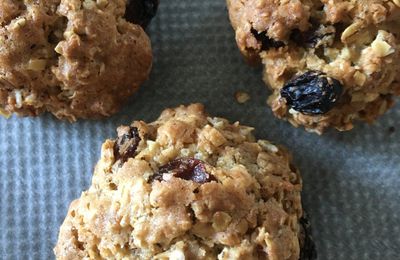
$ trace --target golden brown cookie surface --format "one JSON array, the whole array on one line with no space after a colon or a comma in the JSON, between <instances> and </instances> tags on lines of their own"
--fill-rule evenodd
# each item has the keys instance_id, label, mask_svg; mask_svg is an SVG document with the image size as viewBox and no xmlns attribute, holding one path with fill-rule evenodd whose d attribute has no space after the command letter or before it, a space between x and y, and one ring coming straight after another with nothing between
<instances>
[{"instance_id":1,"label":"golden brown cookie surface","mask_svg":"<svg viewBox=\"0 0 400 260\"><path fill-rule=\"evenodd\" d=\"M79 118L94 118L111 115L117 111L122 103L147 79L152 63L151 47L149 38L140 26L127 22L124 18L126 6L126 0L84 1L80 0L21 1L4 0L0 4L0 112L6 115L15 112L21 115L37 115L45 111L49 111L59 118L64 118L73 121Z\"/></svg>"},{"instance_id":2,"label":"golden brown cookie surface","mask_svg":"<svg viewBox=\"0 0 400 260\"><path fill-rule=\"evenodd\" d=\"M131 125L118 128L118 139L108 140L103 144L101 157L96 167L91 187L72 203L67 216L61 228L55 252L58 259L106 258L127 259L266 259L291 259L298 260L300 256L300 244L309 250L314 249L305 238L306 233L301 220L303 213L300 197L302 186L300 175L291 165L291 159L286 151L264 140L257 140L251 135L252 128L235 123L231 124L225 119L208 117L200 104L165 110L155 122L134 121Z\"/></svg>"},{"instance_id":3,"label":"golden brown cookie surface","mask_svg":"<svg viewBox=\"0 0 400 260\"><path fill-rule=\"evenodd\" d=\"M263 62L264 68L263 78L273 92L268 101L276 116L287 120L295 126L303 126L308 130L320 133L328 127L334 127L340 130L352 129L354 120L363 120L371 123L393 105L393 97L400 94L400 49L400 2L396 0L370 0L366 1L318 0L273 1L269 0L227 0L231 21L236 33L236 40L241 51L251 63ZM338 84L333 84L331 80L336 80Z\"/></svg>"}]
</instances>

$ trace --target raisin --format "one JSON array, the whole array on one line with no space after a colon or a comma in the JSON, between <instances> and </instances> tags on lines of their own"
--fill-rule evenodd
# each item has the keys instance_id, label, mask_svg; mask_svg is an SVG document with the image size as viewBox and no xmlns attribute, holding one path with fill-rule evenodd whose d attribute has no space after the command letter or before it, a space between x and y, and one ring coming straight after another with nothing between
<instances>
[{"instance_id":1,"label":"raisin","mask_svg":"<svg viewBox=\"0 0 400 260\"><path fill-rule=\"evenodd\" d=\"M190 180L201 184L212 181L216 181L215 177L206 172L205 165L203 161L192 158L179 158L181 159L176 159L163 166L160 167L159 171L152 176L150 181L156 180L163 181L163 175L166 173L172 173L173 176L179 178L186 180Z\"/></svg>"},{"instance_id":2,"label":"raisin","mask_svg":"<svg viewBox=\"0 0 400 260\"><path fill-rule=\"evenodd\" d=\"M128 0L126 10L125 17L128 21L133 23L138 24L144 28L146 28L149 23L156 13L158 8L159 2L158 0Z\"/></svg>"},{"instance_id":3,"label":"raisin","mask_svg":"<svg viewBox=\"0 0 400 260\"><path fill-rule=\"evenodd\" d=\"M125 163L129 158L133 158L135 154L137 148L141 140L138 130L136 127L130 127L125 131L119 134L117 140L115 141L114 148L114 156L116 161L120 160L122 162L120 163Z\"/></svg>"},{"instance_id":4,"label":"raisin","mask_svg":"<svg viewBox=\"0 0 400 260\"><path fill-rule=\"evenodd\" d=\"M260 33L255 30L256 29L251 29L251 33L253 34L257 41L261 42L262 47L260 48L263 50L267 50L273 48L279 48L285 46L285 43L281 41L277 41L267 36L266 32L262 32Z\"/></svg>"},{"instance_id":5,"label":"raisin","mask_svg":"<svg viewBox=\"0 0 400 260\"><path fill-rule=\"evenodd\" d=\"M343 90L341 83L337 80L328 76L322 72L314 71L309 71L289 81L281 90L281 97L286 98L287 105L295 110L304 114L316 115L319 114L325 114L334 107L341 95Z\"/></svg>"},{"instance_id":6,"label":"raisin","mask_svg":"<svg viewBox=\"0 0 400 260\"><path fill-rule=\"evenodd\" d=\"M317 253L315 244L312 238L312 234L311 227L309 220L306 213L304 213L304 215L299 221L301 227L300 244L300 260L313 260L317 259Z\"/></svg>"}]
</instances>

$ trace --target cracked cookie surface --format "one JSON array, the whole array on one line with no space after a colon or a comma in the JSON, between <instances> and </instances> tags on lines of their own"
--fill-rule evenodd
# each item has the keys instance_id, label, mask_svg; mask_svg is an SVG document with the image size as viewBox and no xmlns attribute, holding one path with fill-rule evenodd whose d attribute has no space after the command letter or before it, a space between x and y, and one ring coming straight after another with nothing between
<instances>
[{"instance_id":1,"label":"cracked cookie surface","mask_svg":"<svg viewBox=\"0 0 400 260\"><path fill-rule=\"evenodd\" d=\"M225 119L207 116L202 105L194 104L163 111L160 117L152 123L136 121L129 126L119 127L117 140L108 140L103 144L101 157L95 169L91 187L78 199L71 203L68 213L61 227L55 253L57 259L269 259L315 259L315 249L311 240L308 223L304 218L300 194L303 186L298 171L292 166L290 156L284 149L264 140L256 140L251 133L253 129L238 123L231 124Z\"/></svg>"},{"instance_id":2,"label":"cracked cookie surface","mask_svg":"<svg viewBox=\"0 0 400 260\"><path fill-rule=\"evenodd\" d=\"M231 23L235 30L237 43L244 56L252 63L262 63L264 67L263 78L272 91L268 103L277 117L285 119L295 126L303 126L310 131L321 133L329 126L343 131L352 129L354 121L359 120L372 122L392 106L394 97L400 95L400 0L368 0L364 1L318 0L273 1L269 0L227 0ZM315 99L312 93L320 92L325 95L330 95L333 90L323 86L323 90L316 90L319 85L304 84L292 89L290 100L281 93L287 84L307 75L316 73L340 82L342 94L330 104L321 104L321 93ZM291 104L303 102L307 105L313 103L313 111L321 111L320 106L331 107L328 111L321 113L312 113L299 110ZM309 78L309 83L317 78Z\"/></svg>"},{"instance_id":3,"label":"cracked cookie surface","mask_svg":"<svg viewBox=\"0 0 400 260\"><path fill-rule=\"evenodd\" d=\"M127 22L124 18L127 6L127 0L105 0L99 1L83 0L15 1L5 0L0 2L0 113L7 116L14 112L20 115L37 115L47 110L57 117L74 121L78 118L96 118L110 115L116 112L128 97L132 95L147 78L152 65L152 57L150 40L141 26ZM135 3L140 1L129 1Z\"/></svg>"}]
</instances>

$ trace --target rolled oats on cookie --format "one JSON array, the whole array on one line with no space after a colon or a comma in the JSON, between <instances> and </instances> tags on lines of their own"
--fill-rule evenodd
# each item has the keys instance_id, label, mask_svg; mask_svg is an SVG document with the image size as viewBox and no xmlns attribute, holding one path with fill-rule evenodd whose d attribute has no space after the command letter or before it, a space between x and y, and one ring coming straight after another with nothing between
<instances>
[{"instance_id":1,"label":"rolled oats on cookie","mask_svg":"<svg viewBox=\"0 0 400 260\"><path fill-rule=\"evenodd\" d=\"M299 173L293 166L288 151L265 140L256 140L251 133L253 129L238 123L231 124L226 119L207 116L202 105L194 104L163 111L160 117L152 123L136 121L129 126L118 127L118 137L114 140L108 140L103 144L101 157L95 169L91 187L72 203L61 227L57 244L54 251L57 259L246 259L316 259L315 248L310 236L309 222L305 218L301 203L302 182Z\"/></svg>"},{"instance_id":2,"label":"rolled oats on cookie","mask_svg":"<svg viewBox=\"0 0 400 260\"><path fill-rule=\"evenodd\" d=\"M7 116L13 113L34 116L46 111L50 112L57 117L74 121L78 118L94 118L111 115L116 112L129 96L147 79L152 63L152 57L150 40L140 25L145 26L156 12L158 0L57 0L41 1L3 0L0 4L0 114Z\"/></svg>"},{"instance_id":3,"label":"rolled oats on cookie","mask_svg":"<svg viewBox=\"0 0 400 260\"><path fill-rule=\"evenodd\" d=\"M400 95L400 7L396 1L388 0L345 1L339 0L276 1L268 0L227 0L230 17L236 36L236 40L240 50L250 63L262 63L264 67L263 78L272 91L268 103L277 117L287 120L295 126L303 126L310 131L321 133L329 126L342 131L352 129L354 121L359 120L372 122L392 106L394 97Z\"/></svg>"}]
</instances>

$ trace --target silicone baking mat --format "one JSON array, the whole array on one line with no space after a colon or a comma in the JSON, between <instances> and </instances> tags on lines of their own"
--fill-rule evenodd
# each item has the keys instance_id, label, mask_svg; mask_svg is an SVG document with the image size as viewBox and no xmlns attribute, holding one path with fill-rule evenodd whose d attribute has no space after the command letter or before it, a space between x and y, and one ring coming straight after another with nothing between
<instances>
[{"instance_id":1,"label":"silicone baking mat","mask_svg":"<svg viewBox=\"0 0 400 260\"><path fill-rule=\"evenodd\" d=\"M117 115L100 121L81 120L73 124L57 120L53 116L46 114L37 118L0 118L0 259L54 259L52 251L56 241L59 227L63 220L70 202L89 186L94 166L99 156L102 142L107 138L114 137L116 127L136 119L154 120L164 108L195 102L203 102L210 114L223 117L256 127L255 136L284 145L292 151L296 164L301 170L304 181L303 204L310 214L314 237L320 259L398 259L400 252L400 105L382 117L373 125L359 124L352 132L340 133L332 130L321 137L292 127L287 123L274 118L269 108L265 104L268 92L261 79L261 70L248 67L244 62L235 44L234 35L229 23L224 0L191 1L185 0L161 0L161 5L157 16L149 28L154 50L155 61L150 79ZM245 90L251 95L251 100L242 105L235 102L234 93L239 90Z\"/></svg>"}]
</instances>

